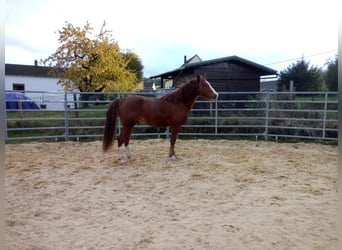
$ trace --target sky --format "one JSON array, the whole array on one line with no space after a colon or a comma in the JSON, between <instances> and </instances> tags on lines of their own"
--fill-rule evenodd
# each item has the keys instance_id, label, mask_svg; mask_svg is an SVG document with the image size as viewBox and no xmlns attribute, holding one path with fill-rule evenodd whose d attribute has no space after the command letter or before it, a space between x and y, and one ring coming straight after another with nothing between
<instances>
[{"instance_id":1,"label":"sky","mask_svg":"<svg viewBox=\"0 0 342 250\"><path fill-rule=\"evenodd\" d=\"M77 27L83 27L88 20L94 29L94 33L98 33L104 21L107 23L106 28L112 32L112 36L123 50L131 50L139 56L144 66L144 76L148 77L175 69L182 65L185 55L188 59L196 54L203 60L208 60L235 55L269 67L279 72L285 69L299 58L303 57L313 66L323 67L328 59L334 59L338 48L338 41L339 1L335 0L318 1L314 0L289 0L285 1L259 0L209 0L101 0L91 1L65 0L5 0L5 63L33 65L35 59L45 59L56 51L59 46L57 31L62 29L67 21Z\"/></svg>"}]
</instances>

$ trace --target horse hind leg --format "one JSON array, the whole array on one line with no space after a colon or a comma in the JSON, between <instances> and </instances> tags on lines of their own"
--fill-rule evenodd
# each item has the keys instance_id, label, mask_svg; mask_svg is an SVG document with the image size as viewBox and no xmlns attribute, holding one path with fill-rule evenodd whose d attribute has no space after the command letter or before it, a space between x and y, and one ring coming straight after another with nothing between
<instances>
[{"instance_id":1,"label":"horse hind leg","mask_svg":"<svg viewBox=\"0 0 342 250\"><path fill-rule=\"evenodd\" d=\"M172 127L170 143L169 156L171 160L176 160L177 158L175 152L175 145L177 138L177 136L180 130L180 126L174 126L176 127Z\"/></svg>"},{"instance_id":2,"label":"horse hind leg","mask_svg":"<svg viewBox=\"0 0 342 250\"><path fill-rule=\"evenodd\" d=\"M124 151L122 145L123 144L122 133L120 133L120 135L118 139L118 160L122 166L123 165L126 163L126 162L124 158Z\"/></svg>"},{"instance_id":3,"label":"horse hind leg","mask_svg":"<svg viewBox=\"0 0 342 250\"><path fill-rule=\"evenodd\" d=\"M119 147L118 156L118 160L122 166L123 165L126 163L126 162L124 158L124 154L122 146Z\"/></svg>"},{"instance_id":4,"label":"horse hind leg","mask_svg":"<svg viewBox=\"0 0 342 250\"><path fill-rule=\"evenodd\" d=\"M129 145L125 146L125 150L122 145L119 147L118 160L119 160L121 165L125 165L126 163L126 161L124 155L124 151L126 151L126 155L129 160L134 161L135 159L132 154Z\"/></svg>"},{"instance_id":5,"label":"horse hind leg","mask_svg":"<svg viewBox=\"0 0 342 250\"><path fill-rule=\"evenodd\" d=\"M124 135L124 143L126 151L126 154L128 159L134 161L132 160L136 160L135 159L132 154L130 149L129 144L131 133L134 126L135 125L130 125L132 126L127 127L126 133Z\"/></svg>"},{"instance_id":6,"label":"horse hind leg","mask_svg":"<svg viewBox=\"0 0 342 250\"><path fill-rule=\"evenodd\" d=\"M129 145L125 146L127 157L129 160L134 161L135 159L131 152Z\"/></svg>"},{"instance_id":7,"label":"horse hind leg","mask_svg":"<svg viewBox=\"0 0 342 250\"><path fill-rule=\"evenodd\" d=\"M118 160L119 160L121 165L124 165L126 162L124 158L124 153L123 144L125 145L125 149L127 157L130 160L135 160L135 159L132 155L129 145L130 135L131 137L131 132L134 126L128 126L130 127L124 126L122 131L120 135L118 140L119 154Z\"/></svg>"}]
</instances>

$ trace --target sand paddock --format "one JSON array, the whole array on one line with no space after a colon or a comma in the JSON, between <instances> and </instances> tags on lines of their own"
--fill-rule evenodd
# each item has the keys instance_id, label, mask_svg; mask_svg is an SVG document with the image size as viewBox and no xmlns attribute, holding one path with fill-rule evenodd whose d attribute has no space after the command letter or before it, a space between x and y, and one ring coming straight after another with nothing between
<instances>
[{"instance_id":1,"label":"sand paddock","mask_svg":"<svg viewBox=\"0 0 342 250\"><path fill-rule=\"evenodd\" d=\"M105 154L101 153L101 142L80 143L71 142L6 145L5 155L6 159L6 214L5 236L7 249L199 249L337 249L337 147L319 144L291 143L286 144L258 141L200 140L178 140L176 145L177 161L167 160L168 139L143 140L132 140L131 147L136 160L120 167L117 162L116 148Z\"/></svg>"}]
</instances>

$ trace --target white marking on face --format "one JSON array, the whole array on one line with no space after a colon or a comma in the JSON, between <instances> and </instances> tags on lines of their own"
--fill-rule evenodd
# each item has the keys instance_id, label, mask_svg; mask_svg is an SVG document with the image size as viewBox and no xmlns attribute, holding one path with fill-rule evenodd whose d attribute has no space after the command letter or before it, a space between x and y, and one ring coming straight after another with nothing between
<instances>
[{"instance_id":1,"label":"white marking on face","mask_svg":"<svg viewBox=\"0 0 342 250\"><path fill-rule=\"evenodd\" d=\"M218 94L209 82L210 81L205 80L206 83L214 94L216 95L216 99L218 99L219 94Z\"/></svg>"}]
</instances>

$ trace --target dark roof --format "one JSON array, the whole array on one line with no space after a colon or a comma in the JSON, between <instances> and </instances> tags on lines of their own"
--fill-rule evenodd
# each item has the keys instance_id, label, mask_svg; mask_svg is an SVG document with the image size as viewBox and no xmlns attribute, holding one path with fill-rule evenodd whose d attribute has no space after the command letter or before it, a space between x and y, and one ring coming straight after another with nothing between
<instances>
[{"instance_id":1,"label":"dark roof","mask_svg":"<svg viewBox=\"0 0 342 250\"><path fill-rule=\"evenodd\" d=\"M177 74L181 71L186 69L190 69L208 65L221 63L226 62L236 62L247 65L248 66L254 68L258 71L259 71L261 76L268 75L273 75L277 74L277 71L262 65L256 63L245 59L234 55L234 56L225 57L214 59L198 62L196 62L188 64L183 64L181 67L174 70L163 73L158 75L152 76L149 78L156 78L158 77L169 78Z\"/></svg>"},{"instance_id":2,"label":"dark roof","mask_svg":"<svg viewBox=\"0 0 342 250\"><path fill-rule=\"evenodd\" d=\"M9 75L26 76L48 77L53 77L48 74L48 73L51 68L49 67L40 66L30 65L8 64L5 64L5 75Z\"/></svg>"}]
</instances>

